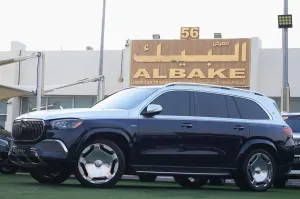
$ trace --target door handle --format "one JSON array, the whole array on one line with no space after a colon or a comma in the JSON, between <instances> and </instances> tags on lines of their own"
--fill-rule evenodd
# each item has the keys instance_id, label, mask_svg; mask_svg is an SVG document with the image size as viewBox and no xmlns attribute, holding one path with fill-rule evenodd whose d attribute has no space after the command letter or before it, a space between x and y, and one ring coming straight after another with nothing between
<instances>
[{"instance_id":1,"label":"door handle","mask_svg":"<svg viewBox=\"0 0 300 199\"><path fill-rule=\"evenodd\" d=\"M188 123L184 123L180 126L183 128L192 128L192 124Z\"/></svg>"},{"instance_id":2,"label":"door handle","mask_svg":"<svg viewBox=\"0 0 300 199\"><path fill-rule=\"evenodd\" d=\"M236 126L232 129L239 130L244 130L244 127L239 125Z\"/></svg>"}]
</instances>

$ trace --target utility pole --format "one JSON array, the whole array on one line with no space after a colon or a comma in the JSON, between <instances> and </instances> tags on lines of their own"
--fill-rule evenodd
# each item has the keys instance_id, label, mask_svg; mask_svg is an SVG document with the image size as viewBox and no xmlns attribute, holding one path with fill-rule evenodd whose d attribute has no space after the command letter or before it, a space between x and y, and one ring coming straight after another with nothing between
<instances>
[{"instance_id":1,"label":"utility pole","mask_svg":"<svg viewBox=\"0 0 300 199\"><path fill-rule=\"evenodd\" d=\"M36 99L36 108L38 112L41 108L42 91L43 87L43 58L42 53L39 52L38 55L38 67L37 78L37 82Z\"/></svg>"},{"instance_id":2,"label":"utility pole","mask_svg":"<svg viewBox=\"0 0 300 199\"><path fill-rule=\"evenodd\" d=\"M288 112L290 111L290 106L289 108L290 102L290 90L288 78L288 28L293 28L292 15L288 14L288 0L284 0L284 14L282 15L278 15L278 27L282 29L282 46L283 66L282 71L283 69L282 84L282 90L281 107L281 111Z\"/></svg>"},{"instance_id":3,"label":"utility pole","mask_svg":"<svg viewBox=\"0 0 300 199\"><path fill-rule=\"evenodd\" d=\"M282 84L283 90L283 100L282 98L283 103L283 107L282 107L284 112L288 112L288 94L289 90L288 75L288 28L283 28L282 31L282 41L283 59L283 86ZM288 13L288 0L284 0L284 15L287 15Z\"/></svg>"},{"instance_id":4,"label":"utility pole","mask_svg":"<svg viewBox=\"0 0 300 199\"><path fill-rule=\"evenodd\" d=\"M103 62L104 46L104 42L105 24L105 20L106 4L106 0L103 0L102 18L101 36L100 53L99 68L98 75L101 76L103 75ZM104 81L102 77L98 82L97 99L98 101L102 99L104 94L103 89L104 89L103 82Z\"/></svg>"}]
</instances>

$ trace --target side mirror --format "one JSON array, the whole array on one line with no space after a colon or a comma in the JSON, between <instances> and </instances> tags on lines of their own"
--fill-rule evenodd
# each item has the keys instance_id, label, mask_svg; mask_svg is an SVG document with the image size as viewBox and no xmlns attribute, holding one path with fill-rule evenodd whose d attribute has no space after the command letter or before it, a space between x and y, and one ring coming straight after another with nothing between
<instances>
[{"instance_id":1,"label":"side mirror","mask_svg":"<svg viewBox=\"0 0 300 199\"><path fill-rule=\"evenodd\" d=\"M149 104L143 112L142 115L147 116L153 116L161 113L162 111L163 110L161 105L154 104L150 104L150 106Z\"/></svg>"}]
</instances>

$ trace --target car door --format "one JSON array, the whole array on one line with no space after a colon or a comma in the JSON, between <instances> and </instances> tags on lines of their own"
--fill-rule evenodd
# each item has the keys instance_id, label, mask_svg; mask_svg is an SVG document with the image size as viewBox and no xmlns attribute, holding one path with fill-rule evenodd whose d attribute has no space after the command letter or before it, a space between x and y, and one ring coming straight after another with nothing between
<instances>
[{"instance_id":1,"label":"car door","mask_svg":"<svg viewBox=\"0 0 300 199\"><path fill-rule=\"evenodd\" d=\"M184 133L189 132L191 120L190 116L191 112L190 102L191 98L191 92L175 90L173 91L168 91L156 97L150 104L157 104L162 106L162 112L158 115L151 117L140 116L138 128L137 147L137 159L136 161L138 165L170 166L188 166L191 162L193 153L193 149L184 149L182 137Z\"/></svg>"},{"instance_id":2,"label":"car door","mask_svg":"<svg viewBox=\"0 0 300 199\"><path fill-rule=\"evenodd\" d=\"M248 124L242 121L237 108L232 98L232 97L216 93L194 92L195 107L195 120L193 121L192 136L189 144L194 145L195 151L195 166L209 168L227 167L229 168L234 166L236 156L243 142L249 135L249 128Z\"/></svg>"}]
</instances>

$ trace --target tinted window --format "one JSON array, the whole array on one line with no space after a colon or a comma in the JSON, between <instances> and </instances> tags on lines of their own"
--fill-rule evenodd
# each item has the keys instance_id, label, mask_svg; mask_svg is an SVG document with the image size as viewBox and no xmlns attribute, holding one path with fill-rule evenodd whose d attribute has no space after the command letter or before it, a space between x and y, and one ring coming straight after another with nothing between
<instances>
[{"instance_id":1,"label":"tinted window","mask_svg":"<svg viewBox=\"0 0 300 199\"><path fill-rule=\"evenodd\" d=\"M227 101L228 115L229 118L240 118L240 115L235 102L233 98L234 97L228 96L226 97Z\"/></svg>"},{"instance_id":2,"label":"tinted window","mask_svg":"<svg viewBox=\"0 0 300 199\"><path fill-rule=\"evenodd\" d=\"M138 87L140 88L132 88L123 90L111 95L93 106L90 108L97 109L130 109L134 108L140 104L142 102L149 96L158 89L156 88L144 88Z\"/></svg>"},{"instance_id":3,"label":"tinted window","mask_svg":"<svg viewBox=\"0 0 300 199\"><path fill-rule=\"evenodd\" d=\"M196 116L209 117L214 117L227 118L228 115L227 110L226 98L224 95L208 93L196 92L194 92L195 97L196 113L195 111Z\"/></svg>"},{"instance_id":4,"label":"tinted window","mask_svg":"<svg viewBox=\"0 0 300 199\"><path fill-rule=\"evenodd\" d=\"M294 133L300 133L300 117L291 117L285 120L285 121L290 127Z\"/></svg>"},{"instance_id":5,"label":"tinted window","mask_svg":"<svg viewBox=\"0 0 300 199\"><path fill-rule=\"evenodd\" d=\"M153 101L152 100L151 104L157 104L162 106L163 110L160 114L160 115L164 115L183 116L189 116L190 114L189 109L190 111L190 100L189 96L190 92L186 91L171 91L163 94L158 97Z\"/></svg>"},{"instance_id":6,"label":"tinted window","mask_svg":"<svg viewBox=\"0 0 300 199\"><path fill-rule=\"evenodd\" d=\"M233 97L240 113L242 119L269 119L269 117L266 113L256 102L246 99L237 97Z\"/></svg>"}]
</instances>

